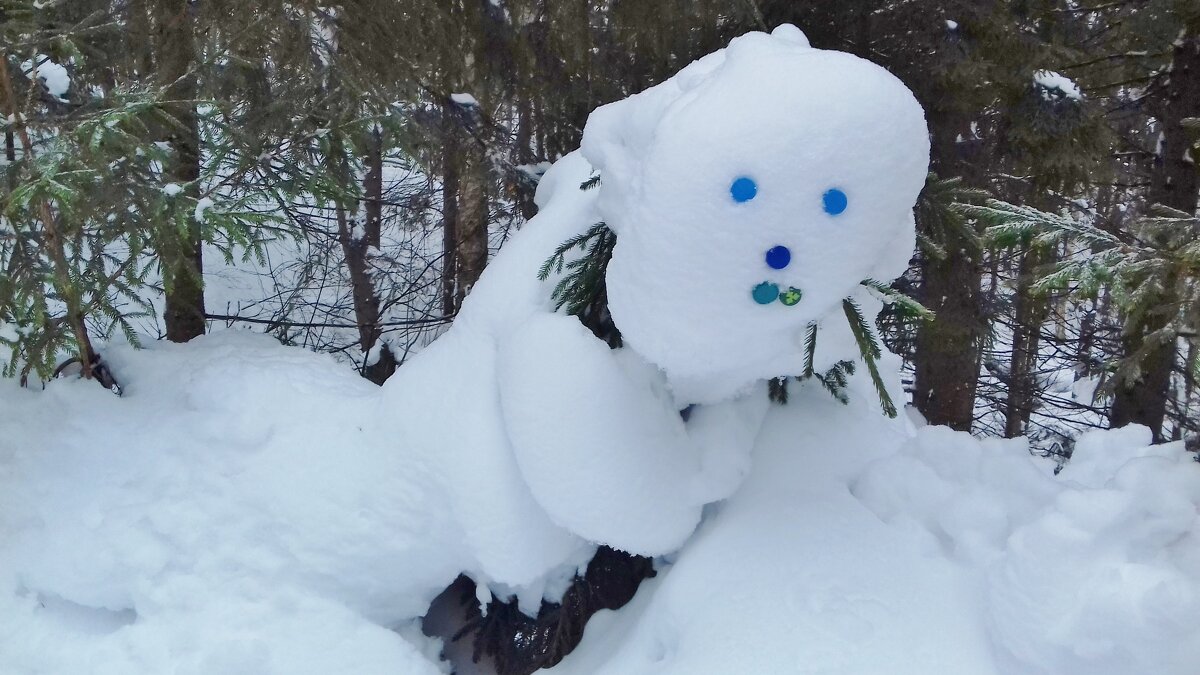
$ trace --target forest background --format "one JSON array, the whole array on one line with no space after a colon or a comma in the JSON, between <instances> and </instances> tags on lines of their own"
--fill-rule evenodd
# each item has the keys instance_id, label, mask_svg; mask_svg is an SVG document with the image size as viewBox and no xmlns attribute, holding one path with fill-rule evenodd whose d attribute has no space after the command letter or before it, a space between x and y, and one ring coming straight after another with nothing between
<instances>
[{"instance_id":1,"label":"forest background","mask_svg":"<svg viewBox=\"0 0 1200 675\"><path fill-rule=\"evenodd\" d=\"M1075 435L1086 428L1146 424L1159 440L1183 439L1200 446L1200 230L1196 154L1200 131L1200 3L1195 0L1062 1L528 0L354 0L343 2L252 0L0 0L0 105L5 119L0 174L0 348L6 374L36 386L72 357L79 372L119 391L120 379L101 359L105 340L183 342L223 325L269 332L286 343L333 353L378 384L445 329L491 257L536 211L532 195L548 164L577 147L590 110L652 86L739 34L790 22L802 27L815 47L846 51L883 65L909 85L926 109L932 138L932 172L917 208L919 243L908 274L893 285L932 311L933 319L891 310L877 319L886 343L906 361L910 402L929 422L985 435L1028 436L1043 454L1069 455ZM576 310L604 314L602 294Z\"/></svg>"}]
</instances>

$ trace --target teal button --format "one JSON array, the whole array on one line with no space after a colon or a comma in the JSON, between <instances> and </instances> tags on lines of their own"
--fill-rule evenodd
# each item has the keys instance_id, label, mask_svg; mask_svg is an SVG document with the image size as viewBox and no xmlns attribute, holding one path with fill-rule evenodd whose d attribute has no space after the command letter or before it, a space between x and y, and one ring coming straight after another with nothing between
<instances>
[{"instance_id":1,"label":"teal button","mask_svg":"<svg viewBox=\"0 0 1200 675\"><path fill-rule=\"evenodd\" d=\"M764 282L755 287L752 294L755 301L761 305L768 305L776 301L780 295L780 288L775 284Z\"/></svg>"}]
</instances>

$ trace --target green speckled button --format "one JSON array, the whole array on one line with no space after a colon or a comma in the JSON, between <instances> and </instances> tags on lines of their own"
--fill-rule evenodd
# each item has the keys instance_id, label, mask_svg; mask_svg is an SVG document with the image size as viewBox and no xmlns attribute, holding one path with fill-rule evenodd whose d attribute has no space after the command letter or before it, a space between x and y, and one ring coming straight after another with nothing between
<instances>
[{"instance_id":1,"label":"green speckled button","mask_svg":"<svg viewBox=\"0 0 1200 675\"><path fill-rule=\"evenodd\" d=\"M802 291L793 287L792 287L779 295L779 299L782 304L789 307L794 306L799 303L803 296Z\"/></svg>"}]
</instances>

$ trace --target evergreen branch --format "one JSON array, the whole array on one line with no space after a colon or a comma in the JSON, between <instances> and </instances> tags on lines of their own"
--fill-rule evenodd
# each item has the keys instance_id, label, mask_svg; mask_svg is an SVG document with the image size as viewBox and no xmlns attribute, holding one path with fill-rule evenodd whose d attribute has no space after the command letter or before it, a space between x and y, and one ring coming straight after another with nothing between
<instances>
[{"instance_id":1,"label":"evergreen branch","mask_svg":"<svg viewBox=\"0 0 1200 675\"><path fill-rule=\"evenodd\" d=\"M843 308L861 355L880 400L884 414L893 419L897 417L898 412L894 403L879 372L877 362L881 355L881 349L861 311L860 307L851 299L847 298L843 302Z\"/></svg>"},{"instance_id":2,"label":"evergreen branch","mask_svg":"<svg viewBox=\"0 0 1200 675\"><path fill-rule=\"evenodd\" d=\"M935 317L934 313L916 300L884 283L873 279L866 279L860 284L878 293L886 304L894 305L899 315L908 319L926 321L932 321Z\"/></svg>"},{"instance_id":3,"label":"evergreen branch","mask_svg":"<svg viewBox=\"0 0 1200 675\"><path fill-rule=\"evenodd\" d=\"M604 276L617 238L604 222L599 222L583 233L575 236L562 243L544 263L539 271L538 280L546 281L552 273L560 274L566 272L552 291L556 311L565 307L569 314L579 315L599 296L604 284ZM579 257L567 262L567 254L574 249L580 249L584 253Z\"/></svg>"},{"instance_id":4,"label":"evergreen branch","mask_svg":"<svg viewBox=\"0 0 1200 675\"><path fill-rule=\"evenodd\" d=\"M804 378L810 378L814 376L814 364L817 345L818 323L813 321L808 326L805 342L805 355Z\"/></svg>"},{"instance_id":5,"label":"evergreen branch","mask_svg":"<svg viewBox=\"0 0 1200 675\"><path fill-rule=\"evenodd\" d=\"M834 398L844 405L849 404L849 399L845 391L848 385L849 379L855 372L855 366L853 362L848 360L844 360L837 363L819 379L821 384Z\"/></svg>"}]
</instances>

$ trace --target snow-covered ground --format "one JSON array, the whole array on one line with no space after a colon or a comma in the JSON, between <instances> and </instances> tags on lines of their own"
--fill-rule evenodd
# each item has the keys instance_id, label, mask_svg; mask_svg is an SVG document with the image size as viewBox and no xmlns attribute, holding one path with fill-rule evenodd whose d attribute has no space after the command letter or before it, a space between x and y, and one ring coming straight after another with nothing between
<instances>
[{"instance_id":1,"label":"snow-covered ground","mask_svg":"<svg viewBox=\"0 0 1200 675\"><path fill-rule=\"evenodd\" d=\"M123 400L85 382L55 381L43 393L0 384L0 673L217 673L294 674L435 673L436 650L412 626L414 579L453 555L454 524L409 456L364 430L380 393L331 359L236 331L207 337L187 346L157 345L143 352L115 350L112 357L131 382ZM567 673L1059 673L1192 675L1200 658L1200 467L1178 444L1148 447L1148 434L1140 428L1086 435L1068 467L1055 477L1052 462L1030 456L1021 442L984 442L941 428L917 428L881 417L868 389L843 407L817 387L803 387L785 407L773 407L755 446L751 474L730 501L710 508L699 530L626 609L596 617L579 649L557 669ZM421 565L412 564L413 546L423 546Z\"/></svg>"}]
</instances>

